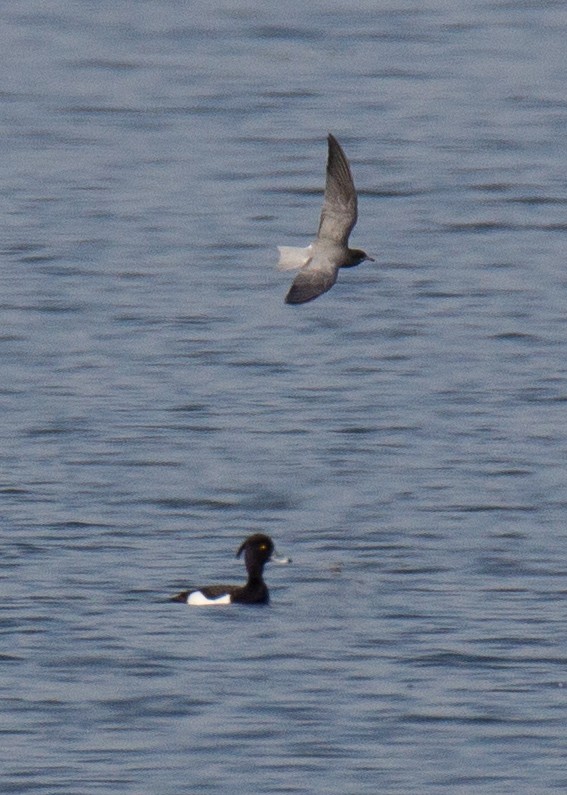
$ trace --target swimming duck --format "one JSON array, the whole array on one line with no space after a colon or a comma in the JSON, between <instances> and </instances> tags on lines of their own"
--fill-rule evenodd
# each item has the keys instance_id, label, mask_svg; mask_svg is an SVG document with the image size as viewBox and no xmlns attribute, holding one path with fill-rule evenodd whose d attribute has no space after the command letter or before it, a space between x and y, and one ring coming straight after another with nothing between
<instances>
[{"instance_id":1,"label":"swimming duck","mask_svg":"<svg viewBox=\"0 0 567 795\"><path fill-rule=\"evenodd\" d=\"M267 561L286 564L292 561L288 558L282 558L276 555L272 539L264 534L258 533L248 537L241 545L235 556L240 557L243 552L248 576L247 583L241 586L235 585L211 585L183 591L169 600L173 602L183 602L191 606L224 605L235 603L252 604L267 604L269 600L269 591L263 579L263 570Z\"/></svg>"}]
</instances>

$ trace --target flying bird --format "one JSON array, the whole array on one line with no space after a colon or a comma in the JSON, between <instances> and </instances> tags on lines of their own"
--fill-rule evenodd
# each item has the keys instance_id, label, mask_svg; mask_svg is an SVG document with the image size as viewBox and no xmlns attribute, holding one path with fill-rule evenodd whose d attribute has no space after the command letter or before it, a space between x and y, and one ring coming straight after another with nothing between
<instances>
[{"instance_id":1,"label":"flying bird","mask_svg":"<svg viewBox=\"0 0 567 795\"><path fill-rule=\"evenodd\" d=\"M316 239L307 248L278 246L280 257L278 268L282 270L300 269L285 298L287 304L300 304L313 300L331 288L336 282L339 269L353 267L364 261L375 261L363 251L348 248L348 238L357 221L357 196L349 164L341 145L333 135L329 133L325 192L319 227Z\"/></svg>"}]
</instances>

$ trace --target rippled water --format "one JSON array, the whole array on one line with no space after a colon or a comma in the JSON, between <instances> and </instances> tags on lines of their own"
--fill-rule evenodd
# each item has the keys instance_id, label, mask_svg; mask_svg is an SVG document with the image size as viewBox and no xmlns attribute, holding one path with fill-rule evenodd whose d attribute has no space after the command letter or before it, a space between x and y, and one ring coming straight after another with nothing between
<instances>
[{"instance_id":1,"label":"rippled water","mask_svg":"<svg viewBox=\"0 0 567 795\"><path fill-rule=\"evenodd\" d=\"M2 84L1 452L2 718L0 789L3 793L174 795L239 793L522 795L566 791L566 463L567 458L566 253L567 14L563 2L311 2L76 2L16 0L1 10ZM348 151L360 195L360 220L351 241L378 259L341 275L336 288L312 304L293 309L282 303L291 277L275 270L276 244L306 245L317 227L329 130ZM266 530L294 566L267 568L272 607L190 610L164 599L182 585L242 578L242 565L232 557L246 534Z\"/></svg>"}]
</instances>

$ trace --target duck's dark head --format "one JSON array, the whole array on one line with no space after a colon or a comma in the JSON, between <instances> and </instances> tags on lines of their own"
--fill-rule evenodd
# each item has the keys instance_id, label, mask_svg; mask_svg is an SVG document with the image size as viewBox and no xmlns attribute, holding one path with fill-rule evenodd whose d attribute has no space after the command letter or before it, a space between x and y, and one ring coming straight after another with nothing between
<instances>
[{"instance_id":1,"label":"duck's dark head","mask_svg":"<svg viewBox=\"0 0 567 795\"><path fill-rule=\"evenodd\" d=\"M288 558L282 558L277 556L272 539L268 536L262 533L258 533L250 536L244 541L238 550L236 557L240 557L244 551L245 564L248 571L261 571L268 561L279 563L289 563L292 561Z\"/></svg>"},{"instance_id":2,"label":"duck's dark head","mask_svg":"<svg viewBox=\"0 0 567 795\"><path fill-rule=\"evenodd\" d=\"M360 264L364 261L375 261L373 258L366 254L363 250L355 249L348 249L348 260L340 267L352 267L356 266Z\"/></svg>"}]
</instances>

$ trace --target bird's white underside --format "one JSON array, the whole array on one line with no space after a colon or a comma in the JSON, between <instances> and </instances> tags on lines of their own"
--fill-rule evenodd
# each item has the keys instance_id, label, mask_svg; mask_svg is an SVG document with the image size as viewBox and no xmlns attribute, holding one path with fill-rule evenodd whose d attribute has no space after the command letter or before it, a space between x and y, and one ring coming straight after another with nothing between
<instances>
[{"instance_id":1,"label":"bird's white underside","mask_svg":"<svg viewBox=\"0 0 567 795\"><path fill-rule=\"evenodd\" d=\"M187 604L193 606L207 606L226 605L231 603L230 595L228 593L214 599L207 598L201 591L196 591L188 595Z\"/></svg>"}]
</instances>

